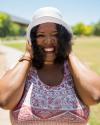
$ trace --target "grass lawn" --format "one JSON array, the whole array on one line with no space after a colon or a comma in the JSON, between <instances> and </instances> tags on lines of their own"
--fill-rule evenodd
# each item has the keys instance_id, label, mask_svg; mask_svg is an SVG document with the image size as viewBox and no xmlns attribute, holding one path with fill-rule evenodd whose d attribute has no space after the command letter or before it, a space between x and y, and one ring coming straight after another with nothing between
<instances>
[{"instance_id":1,"label":"grass lawn","mask_svg":"<svg viewBox=\"0 0 100 125\"><path fill-rule=\"evenodd\" d=\"M24 41L20 41L13 40L9 41L4 41L0 43L1 44L14 48L19 49L17 50L24 51L25 49L25 42Z\"/></svg>"},{"instance_id":2,"label":"grass lawn","mask_svg":"<svg viewBox=\"0 0 100 125\"><path fill-rule=\"evenodd\" d=\"M77 38L73 39L73 50L77 56L78 56L81 61L87 65L89 65L91 68L92 69L98 73L100 76L100 37L80 37L82 38ZM100 125L100 104L97 105L93 106L91 106L90 122L90 125ZM25 49L25 43L23 42L5 42L2 44L16 48L22 51L26 50Z\"/></svg>"},{"instance_id":3,"label":"grass lawn","mask_svg":"<svg viewBox=\"0 0 100 125\"><path fill-rule=\"evenodd\" d=\"M73 49L76 54L80 59L81 60L87 65L89 65L91 68L92 69L98 73L100 76L100 36L99 38L93 37L89 37L91 38L78 38L74 40L74 42ZM90 125L100 125L100 104L93 106L91 106L90 120L88 121L90 121Z\"/></svg>"},{"instance_id":4,"label":"grass lawn","mask_svg":"<svg viewBox=\"0 0 100 125\"><path fill-rule=\"evenodd\" d=\"M74 42L73 49L76 54L82 61L88 65L99 74L100 74L100 37L92 37L88 38L84 37L82 38L78 38L74 40Z\"/></svg>"}]
</instances>

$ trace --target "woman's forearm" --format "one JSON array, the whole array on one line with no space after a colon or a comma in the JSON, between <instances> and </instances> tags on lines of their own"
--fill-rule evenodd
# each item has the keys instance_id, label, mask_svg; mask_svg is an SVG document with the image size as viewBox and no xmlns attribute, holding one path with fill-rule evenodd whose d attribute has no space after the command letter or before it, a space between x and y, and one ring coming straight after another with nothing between
<instances>
[{"instance_id":1,"label":"woman's forearm","mask_svg":"<svg viewBox=\"0 0 100 125\"><path fill-rule=\"evenodd\" d=\"M26 78L31 64L31 62L26 60L24 60L22 61L17 63L15 67L7 72L0 80L0 106L3 108L7 109L11 109L17 104L21 97L24 89L25 81Z\"/></svg>"},{"instance_id":2,"label":"woman's forearm","mask_svg":"<svg viewBox=\"0 0 100 125\"><path fill-rule=\"evenodd\" d=\"M71 53L69 56L69 61L71 72L72 73L75 84L76 90L77 90L79 95L84 102L85 103L88 105L91 105L97 103L99 100L100 102L100 78L96 73L92 71L80 62L78 58L73 54Z\"/></svg>"}]
</instances>

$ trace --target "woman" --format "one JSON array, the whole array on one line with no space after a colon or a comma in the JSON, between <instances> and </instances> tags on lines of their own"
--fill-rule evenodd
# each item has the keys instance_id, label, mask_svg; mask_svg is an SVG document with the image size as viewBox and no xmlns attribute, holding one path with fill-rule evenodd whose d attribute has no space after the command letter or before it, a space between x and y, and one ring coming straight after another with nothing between
<instances>
[{"instance_id":1,"label":"woman","mask_svg":"<svg viewBox=\"0 0 100 125\"><path fill-rule=\"evenodd\" d=\"M90 70L84 67L73 53L71 48L72 44L71 42L72 36L72 31L68 26L63 20L60 12L55 8L50 7L46 7L38 10L34 13L33 19L28 28L27 35L28 41L26 47L26 51L23 57L19 61L15 67L10 70L1 78L0 83L0 105L2 108L11 110L10 114L11 120L12 125L86 125L88 121L89 115L89 106L98 103L100 98L100 77Z\"/></svg>"}]
</instances>

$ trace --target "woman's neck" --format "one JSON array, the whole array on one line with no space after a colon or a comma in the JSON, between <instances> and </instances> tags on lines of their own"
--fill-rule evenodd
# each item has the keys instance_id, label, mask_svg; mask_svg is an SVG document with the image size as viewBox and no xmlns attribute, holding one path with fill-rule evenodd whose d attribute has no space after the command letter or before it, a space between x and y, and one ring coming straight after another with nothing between
<instances>
[{"instance_id":1,"label":"woman's neck","mask_svg":"<svg viewBox=\"0 0 100 125\"><path fill-rule=\"evenodd\" d=\"M63 64L44 64L43 68L39 70L44 71L53 71L61 69L63 69Z\"/></svg>"}]
</instances>

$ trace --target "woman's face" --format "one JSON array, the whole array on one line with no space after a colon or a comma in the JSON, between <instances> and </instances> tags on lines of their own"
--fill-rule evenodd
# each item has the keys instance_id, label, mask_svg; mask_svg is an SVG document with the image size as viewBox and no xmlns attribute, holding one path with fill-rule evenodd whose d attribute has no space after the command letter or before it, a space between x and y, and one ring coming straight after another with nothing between
<instances>
[{"instance_id":1,"label":"woman's face","mask_svg":"<svg viewBox=\"0 0 100 125\"><path fill-rule=\"evenodd\" d=\"M39 25L36 36L37 45L41 46L44 50L46 56L44 64L53 64L54 60L56 56L57 48L57 40L58 42L57 38L58 32L57 31L56 24L52 23L44 23L40 25Z\"/></svg>"}]
</instances>

